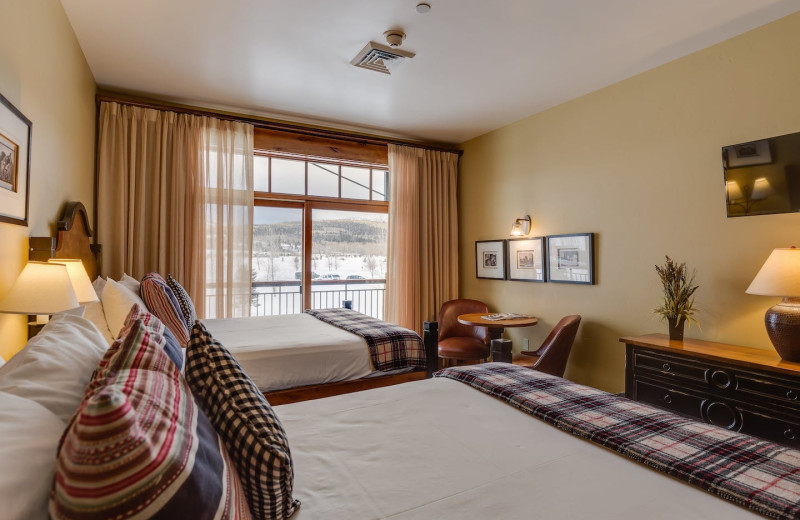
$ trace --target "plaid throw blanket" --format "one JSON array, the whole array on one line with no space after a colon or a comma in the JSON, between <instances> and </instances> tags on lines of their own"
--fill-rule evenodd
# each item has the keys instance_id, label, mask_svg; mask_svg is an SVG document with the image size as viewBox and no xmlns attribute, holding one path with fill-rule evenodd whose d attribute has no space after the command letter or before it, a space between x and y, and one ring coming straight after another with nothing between
<instances>
[{"instance_id":1,"label":"plaid throw blanket","mask_svg":"<svg viewBox=\"0 0 800 520\"><path fill-rule=\"evenodd\" d=\"M617 452L629 458L703 489L722 498L771 518L788 519L800 518L800 451L688 419L624 398L526 368L503 363L489 363L479 365L446 369L433 375L463 382L561 429Z\"/></svg>"},{"instance_id":2,"label":"plaid throw blanket","mask_svg":"<svg viewBox=\"0 0 800 520\"><path fill-rule=\"evenodd\" d=\"M353 310L339 308L307 310L305 312L322 321L362 337L367 342L372 362L376 370L387 371L411 367L416 368L425 368L426 364L425 350L421 339L418 334L410 330L363 314Z\"/></svg>"}]
</instances>

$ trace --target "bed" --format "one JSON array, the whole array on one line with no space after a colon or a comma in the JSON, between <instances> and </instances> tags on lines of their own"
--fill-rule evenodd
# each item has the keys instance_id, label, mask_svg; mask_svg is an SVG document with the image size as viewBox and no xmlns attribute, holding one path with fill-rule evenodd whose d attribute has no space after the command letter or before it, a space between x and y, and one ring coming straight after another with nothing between
<instances>
[{"instance_id":1,"label":"bed","mask_svg":"<svg viewBox=\"0 0 800 520\"><path fill-rule=\"evenodd\" d=\"M427 324L423 342L426 360L426 369L412 368L389 370L377 370L370 356L366 341L361 337L305 315L285 315L282 316L202 320L214 335L220 337L237 356L245 369L273 404L283 404L424 379L431 376L438 363L436 324ZM45 261L50 258L81 258L91 279L101 275L102 246L93 243L93 235L85 207L79 202L70 202L58 221L56 237L31 237L30 242L30 260ZM98 304L90 304L86 313L94 316L97 326L102 330L102 311ZM113 342L113 334L106 334L107 339Z\"/></svg>"}]
</instances>

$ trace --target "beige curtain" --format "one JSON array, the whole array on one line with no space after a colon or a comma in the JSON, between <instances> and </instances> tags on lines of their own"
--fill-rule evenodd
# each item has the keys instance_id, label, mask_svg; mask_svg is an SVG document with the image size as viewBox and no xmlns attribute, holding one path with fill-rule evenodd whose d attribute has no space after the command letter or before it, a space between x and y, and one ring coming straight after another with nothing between
<instances>
[{"instance_id":1,"label":"beige curtain","mask_svg":"<svg viewBox=\"0 0 800 520\"><path fill-rule=\"evenodd\" d=\"M435 320L442 303L458 296L458 267L457 178L458 154L434 151L389 144L390 191L389 212L389 236L386 284L386 320L420 332L424 320Z\"/></svg>"},{"instance_id":2,"label":"beige curtain","mask_svg":"<svg viewBox=\"0 0 800 520\"><path fill-rule=\"evenodd\" d=\"M199 316L216 317L246 315L249 311L249 285L247 306L243 309L241 287L234 284L242 275L227 275L250 261L250 243L243 247L239 223L252 213L252 126L209 118L107 102L101 102L98 135L98 177L97 182L98 240L103 246L103 274L117 278L126 273L138 278L151 271L173 275L186 289L195 302ZM247 192L249 186L250 197L246 211L231 210L221 219L216 219L227 203L240 206L244 197L229 195L226 190ZM229 236L231 249L220 249L220 244L228 245L220 236ZM247 184L240 181L241 176L250 176ZM206 220L212 212L214 219L209 225ZM245 225L250 226L251 218L247 218ZM206 279L211 270L214 278ZM207 262L215 268L207 270Z\"/></svg>"},{"instance_id":3,"label":"beige curtain","mask_svg":"<svg viewBox=\"0 0 800 520\"><path fill-rule=\"evenodd\" d=\"M206 240L206 266L205 273L207 301L206 317L246 317L250 315L252 250L253 194L253 126L247 124L209 119L203 135L203 153L201 163L204 176Z\"/></svg>"}]
</instances>

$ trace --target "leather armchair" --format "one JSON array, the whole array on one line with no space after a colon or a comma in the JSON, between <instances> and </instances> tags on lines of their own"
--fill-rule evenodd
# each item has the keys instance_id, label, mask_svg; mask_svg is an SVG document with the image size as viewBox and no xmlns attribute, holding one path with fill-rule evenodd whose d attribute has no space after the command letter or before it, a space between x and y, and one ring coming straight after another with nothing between
<instances>
[{"instance_id":1,"label":"leather armchair","mask_svg":"<svg viewBox=\"0 0 800 520\"><path fill-rule=\"evenodd\" d=\"M536 370L560 377L563 377L570 352L576 336L581 319L581 315L571 315L561 319L537 350L533 352L523 352L514 356L514 362L528 366Z\"/></svg>"},{"instance_id":2,"label":"leather armchair","mask_svg":"<svg viewBox=\"0 0 800 520\"><path fill-rule=\"evenodd\" d=\"M457 317L462 314L475 313L488 313L488 307L483 302L469 299L456 299L444 303L439 311L438 322L439 331L438 340L438 356L444 359L467 360L484 360L490 356L490 338L488 328L465 325L458 322Z\"/></svg>"}]
</instances>

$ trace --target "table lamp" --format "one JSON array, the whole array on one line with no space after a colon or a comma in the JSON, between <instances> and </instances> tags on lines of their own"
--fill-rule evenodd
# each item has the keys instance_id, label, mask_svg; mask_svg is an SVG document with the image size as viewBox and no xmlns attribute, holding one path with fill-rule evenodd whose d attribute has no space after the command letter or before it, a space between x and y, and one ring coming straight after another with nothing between
<instances>
[{"instance_id":1,"label":"table lamp","mask_svg":"<svg viewBox=\"0 0 800 520\"><path fill-rule=\"evenodd\" d=\"M44 262L28 262L9 291L0 301L0 313L37 315L37 323L46 323L49 315L66 310L75 308L79 305L68 274L66 266Z\"/></svg>"},{"instance_id":2,"label":"table lamp","mask_svg":"<svg viewBox=\"0 0 800 520\"><path fill-rule=\"evenodd\" d=\"M776 350L783 360L800 362L800 249L792 247L774 249L746 291L749 294L773 296L780 296L784 299L766 312L765 321L767 332Z\"/></svg>"},{"instance_id":3,"label":"table lamp","mask_svg":"<svg viewBox=\"0 0 800 520\"><path fill-rule=\"evenodd\" d=\"M78 259L49 259L47 263L64 265L67 269L71 284L79 304L83 304L100 301L88 275L82 261Z\"/></svg>"}]
</instances>

